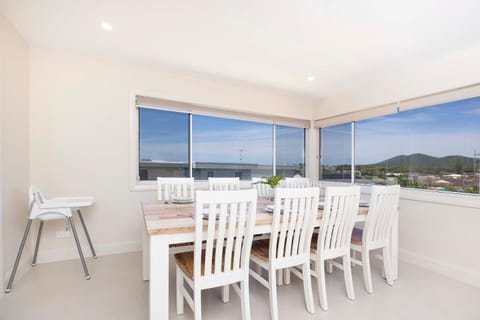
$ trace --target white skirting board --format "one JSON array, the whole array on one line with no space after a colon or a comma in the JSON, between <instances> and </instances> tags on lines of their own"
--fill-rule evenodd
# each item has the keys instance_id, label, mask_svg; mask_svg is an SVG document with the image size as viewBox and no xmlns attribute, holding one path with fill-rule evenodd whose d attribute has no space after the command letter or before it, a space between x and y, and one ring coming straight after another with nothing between
<instances>
[{"instance_id":1,"label":"white skirting board","mask_svg":"<svg viewBox=\"0 0 480 320\"><path fill-rule=\"evenodd\" d=\"M137 252L142 250L142 241L132 241L130 242L123 242L113 243L99 244L93 243L97 256L102 256L106 255L126 253L133 252ZM39 250L37 262L38 264L52 262L79 259L78 252L76 246L72 243L72 247L58 250L47 250L45 251ZM82 244L82 250L85 257L91 257L92 255L88 244Z\"/></svg>"},{"instance_id":2,"label":"white skirting board","mask_svg":"<svg viewBox=\"0 0 480 320\"><path fill-rule=\"evenodd\" d=\"M399 259L404 262L412 264L442 275L446 276L453 279L464 283L470 285L480 288L480 273L478 270L468 269L451 264L441 261L416 253L403 249L399 249ZM399 272L399 279L401 279L401 269Z\"/></svg>"}]
</instances>

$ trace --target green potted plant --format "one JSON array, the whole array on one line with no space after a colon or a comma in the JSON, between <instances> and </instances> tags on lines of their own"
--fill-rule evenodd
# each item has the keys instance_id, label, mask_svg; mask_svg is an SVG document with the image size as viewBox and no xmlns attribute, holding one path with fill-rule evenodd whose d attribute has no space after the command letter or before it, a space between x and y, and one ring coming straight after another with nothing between
<instances>
[{"instance_id":1,"label":"green potted plant","mask_svg":"<svg viewBox=\"0 0 480 320\"><path fill-rule=\"evenodd\" d=\"M260 181L253 183L254 184L259 184L257 183L263 184L267 184L271 186L269 187L275 188L279 183L283 177L283 174L279 174L281 175L266 176L262 176Z\"/></svg>"}]
</instances>

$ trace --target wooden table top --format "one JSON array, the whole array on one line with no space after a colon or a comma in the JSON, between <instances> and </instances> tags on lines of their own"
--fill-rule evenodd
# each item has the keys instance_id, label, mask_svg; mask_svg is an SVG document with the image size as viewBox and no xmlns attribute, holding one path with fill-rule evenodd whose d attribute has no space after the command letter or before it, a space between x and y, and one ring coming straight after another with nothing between
<instances>
[{"instance_id":1,"label":"wooden table top","mask_svg":"<svg viewBox=\"0 0 480 320\"><path fill-rule=\"evenodd\" d=\"M194 219L195 211L195 203L185 204L169 204L162 201L154 201L142 201L142 207L146 230L149 235L178 233L189 232L193 232L195 228L195 223ZM265 211L265 207L273 202L259 198L257 202L257 208L256 225L265 225L272 224L273 216L272 214ZM362 207L359 210L359 214L364 215L368 214L368 208ZM323 211L323 210L319 210L318 218L320 221Z\"/></svg>"}]
</instances>

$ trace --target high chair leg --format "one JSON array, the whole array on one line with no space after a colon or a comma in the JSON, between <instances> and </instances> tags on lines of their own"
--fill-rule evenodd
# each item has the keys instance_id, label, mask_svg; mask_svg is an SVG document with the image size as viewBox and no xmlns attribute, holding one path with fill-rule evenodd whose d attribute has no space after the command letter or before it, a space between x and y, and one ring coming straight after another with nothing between
<instances>
[{"instance_id":1,"label":"high chair leg","mask_svg":"<svg viewBox=\"0 0 480 320\"><path fill-rule=\"evenodd\" d=\"M96 259L97 257L96 253L93 246L91 239L86 226L81 212L79 208L77 211L77 212L79 216L81 223L85 232L86 236L87 239L92 253L93 258Z\"/></svg>"},{"instance_id":2,"label":"high chair leg","mask_svg":"<svg viewBox=\"0 0 480 320\"><path fill-rule=\"evenodd\" d=\"M29 231L33 220L29 219L22 239L16 259L14 265L11 275L9 279L7 287L5 291L7 293L11 292L12 285L15 277L16 273L20 260L26 241L28 237Z\"/></svg>"},{"instance_id":3,"label":"high chair leg","mask_svg":"<svg viewBox=\"0 0 480 320\"><path fill-rule=\"evenodd\" d=\"M79 254L83 268L85 275L86 279L89 280L90 278L90 276L88 270L83 253L81 247L76 230L72 217L68 217L68 220L72 229L73 234L75 239L76 244Z\"/></svg>"},{"instance_id":4,"label":"high chair leg","mask_svg":"<svg viewBox=\"0 0 480 320\"><path fill-rule=\"evenodd\" d=\"M36 243L33 260L31 265L34 266L36 265L37 256L40 242L41 236L41 235L43 228L44 221L41 220L39 226L37 238Z\"/></svg>"}]
</instances>

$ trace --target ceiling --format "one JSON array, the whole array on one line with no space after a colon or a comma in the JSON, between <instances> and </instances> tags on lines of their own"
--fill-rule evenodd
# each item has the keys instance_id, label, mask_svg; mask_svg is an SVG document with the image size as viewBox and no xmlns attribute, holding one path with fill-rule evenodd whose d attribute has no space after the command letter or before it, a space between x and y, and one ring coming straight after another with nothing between
<instances>
[{"instance_id":1,"label":"ceiling","mask_svg":"<svg viewBox=\"0 0 480 320\"><path fill-rule=\"evenodd\" d=\"M273 87L311 97L325 97L372 80L382 75L478 45L480 41L480 0L362 0L297 0L291 1L277 0L45 0L0 0L0 11L30 43L109 57L135 63L174 68ZM103 20L113 25L113 31L105 31L99 26ZM315 81L307 81L308 76L315 76Z\"/></svg>"}]
</instances>

